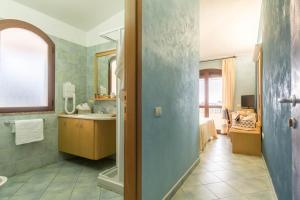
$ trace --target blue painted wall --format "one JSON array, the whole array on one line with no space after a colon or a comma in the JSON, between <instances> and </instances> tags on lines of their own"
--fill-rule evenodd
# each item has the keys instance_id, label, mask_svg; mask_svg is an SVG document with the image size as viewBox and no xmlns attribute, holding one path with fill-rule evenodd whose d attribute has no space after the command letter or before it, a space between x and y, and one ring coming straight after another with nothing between
<instances>
[{"instance_id":1,"label":"blue painted wall","mask_svg":"<svg viewBox=\"0 0 300 200\"><path fill-rule=\"evenodd\" d=\"M142 61L142 152L143 156L142 161L142 196L143 200L158 200L163 197L198 158L198 79L199 57L199 0L191 0L187 1L177 0L143 0L143 23L142 32L143 36L142 51L143 56ZM159 118L154 117L154 107L162 106L162 116Z\"/></svg>"},{"instance_id":2,"label":"blue painted wall","mask_svg":"<svg viewBox=\"0 0 300 200\"><path fill-rule=\"evenodd\" d=\"M291 132L287 125L287 121L291 114L291 110L289 105L281 105L276 101L280 97L290 97L291 81L290 48L290 16L289 12L290 0L264 0L263 5L264 18L263 45L263 130L264 134L263 147L263 151L272 179L279 200L292 200L292 184L291 180L292 172L292 160L291 137Z\"/></svg>"}]
</instances>

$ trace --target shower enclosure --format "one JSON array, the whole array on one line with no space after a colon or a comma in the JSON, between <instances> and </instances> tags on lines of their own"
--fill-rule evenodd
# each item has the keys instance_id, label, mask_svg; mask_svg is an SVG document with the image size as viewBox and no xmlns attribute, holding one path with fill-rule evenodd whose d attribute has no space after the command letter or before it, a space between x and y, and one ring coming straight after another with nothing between
<instances>
[{"instance_id":1,"label":"shower enclosure","mask_svg":"<svg viewBox=\"0 0 300 200\"><path fill-rule=\"evenodd\" d=\"M100 37L105 39L116 44L117 46L117 67L116 71L117 81L117 96L116 100L117 112L116 122L117 127L116 129L117 133L116 142L117 149L116 150L116 166L105 171L99 174L98 179L98 186L112 191L123 195L124 187L124 102L123 97L124 97L123 93L124 85L124 49L123 44L124 32L124 28L122 27L101 34Z\"/></svg>"}]
</instances>

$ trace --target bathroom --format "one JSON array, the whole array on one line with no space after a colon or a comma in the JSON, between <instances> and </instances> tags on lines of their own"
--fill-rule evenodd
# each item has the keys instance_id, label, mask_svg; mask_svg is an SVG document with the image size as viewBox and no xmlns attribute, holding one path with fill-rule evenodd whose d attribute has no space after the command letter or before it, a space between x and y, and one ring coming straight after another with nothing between
<instances>
[{"instance_id":1,"label":"bathroom","mask_svg":"<svg viewBox=\"0 0 300 200\"><path fill-rule=\"evenodd\" d=\"M124 131L123 106L123 98L124 77L122 68L124 31L124 1L103 1L93 0L88 4L82 1L77 1L70 3L58 1L16 0L3 0L0 4L0 48L1 52L0 77L0 89L1 93L0 102L0 199L20 199L24 200L39 199L123 199L123 142L122 135ZM41 58L31 62L22 55L22 47L26 48L31 47L32 56L41 56ZM8 49L14 45L22 46L15 52ZM42 63L44 70L35 70L37 65ZM22 68L22 63L31 68ZM17 59L9 57L19 55ZM12 69L6 68L12 64ZM36 46L43 43L40 48Z\"/></svg>"}]
</instances>

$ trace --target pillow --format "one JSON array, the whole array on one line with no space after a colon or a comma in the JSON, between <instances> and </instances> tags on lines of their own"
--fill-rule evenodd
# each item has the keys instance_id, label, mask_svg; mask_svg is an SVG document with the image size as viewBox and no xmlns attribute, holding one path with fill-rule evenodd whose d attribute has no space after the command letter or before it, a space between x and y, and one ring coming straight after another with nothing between
<instances>
[{"instance_id":1,"label":"pillow","mask_svg":"<svg viewBox=\"0 0 300 200\"><path fill-rule=\"evenodd\" d=\"M240 123L239 121L238 126L245 128L255 128L256 122L252 120L240 120Z\"/></svg>"},{"instance_id":2,"label":"pillow","mask_svg":"<svg viewBox=\"0 0 300 200\"><path fill-rule=\"evenodd\" d=\"M240 114L238 114L234 119L235 121L239 121L240 119Z\"/></svg>"},{"instance_id":3,"label":"pillow","mask_svg":"<svg viewBox=\"0 0 300 200\"><path fill-rule=\"evenodd\" d=\"M255 128L256 126L256 114L254 113L250 113L245 116L244 116L239 113L240 114L236 113L232 115L233 119L236 119L233 122L233 126L243 128Z\"/></svg>"}]
</instances>

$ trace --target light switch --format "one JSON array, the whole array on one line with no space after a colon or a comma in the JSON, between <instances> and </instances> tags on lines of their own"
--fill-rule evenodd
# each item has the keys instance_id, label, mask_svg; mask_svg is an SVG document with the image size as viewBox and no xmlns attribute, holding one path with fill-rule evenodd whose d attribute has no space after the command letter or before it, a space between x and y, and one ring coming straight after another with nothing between
<instances>
[{"instance_id":1,"label":"light switch","mask_svg":"<svg viewBox=\"0 0 300 200\"><path fill-rule=\"evenodd\" d=\"M155 107L154 111L155 117L160 117L162 114L162 108L160 107Z\"/></svg>"}]
</instances>

